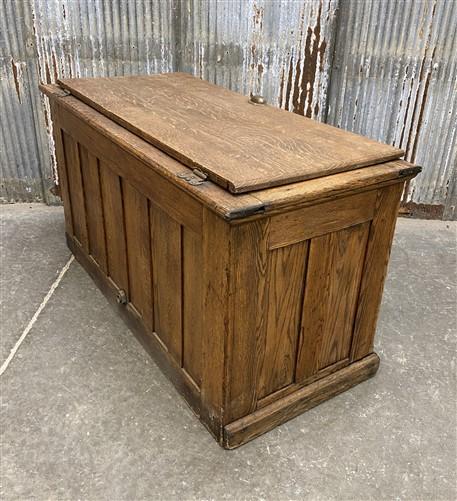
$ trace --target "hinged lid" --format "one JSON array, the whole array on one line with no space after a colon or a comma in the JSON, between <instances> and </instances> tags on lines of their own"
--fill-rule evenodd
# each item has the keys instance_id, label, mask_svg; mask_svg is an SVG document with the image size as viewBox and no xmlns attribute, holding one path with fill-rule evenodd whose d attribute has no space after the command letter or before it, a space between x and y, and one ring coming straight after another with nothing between
<instances>
[{"instance_id":1,"label":"hinged lid","mask_svg":"<svg viewBox=\"0 0 457 501\"><path fill-rule=\"evenodd\" d=\"M388 161L403 156L401 150L337 128L263 104L259 97L253 100L183 73L171 73L162 75L87 79L70 79L59 81L60 85L77 97L124 127L203 175L198 175L196 182L204 176L233 193L241 193L328 175Z\"/></svg>"}]
</instances>

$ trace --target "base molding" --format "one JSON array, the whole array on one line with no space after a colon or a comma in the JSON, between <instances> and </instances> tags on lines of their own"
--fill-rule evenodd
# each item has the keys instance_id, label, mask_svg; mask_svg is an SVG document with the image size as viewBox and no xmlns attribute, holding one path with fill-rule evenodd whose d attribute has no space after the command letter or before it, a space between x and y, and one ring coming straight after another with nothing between
<instances>
[{"instance_id":1,"label":"base molding","mask_svg":"<svg viewBox=\"0 0 457 501\"><path fill-rule=\"evenodd\" d=\"M377 354L373 353L364 358L300 389L252 413L225 426L223 434L223 448L233 449L247 442L329 399L374 376L379 368L379 358Z\"/></svg>"}]
</instances>

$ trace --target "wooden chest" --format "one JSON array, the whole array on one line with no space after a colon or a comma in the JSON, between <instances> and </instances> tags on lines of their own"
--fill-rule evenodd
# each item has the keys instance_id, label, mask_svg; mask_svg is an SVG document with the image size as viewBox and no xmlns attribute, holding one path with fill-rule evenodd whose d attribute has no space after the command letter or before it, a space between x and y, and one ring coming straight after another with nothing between
<instances>
[{"instance_id":1,"label":"wooden chest","mask_svg":"<svg viewBox=\"0 0 457 501\"><path fill-rule=\"evenodd\" d=\"M380 360L372 350L376 323L400 198L405 182L415 176L421 169L399 159L403 151L263 104L181 73L155 76L64 80L57 85L41 86L51 102L60 187L64 205L68 246L222 447L234 448L375 374Z\"/></svg>"}]
</instances>

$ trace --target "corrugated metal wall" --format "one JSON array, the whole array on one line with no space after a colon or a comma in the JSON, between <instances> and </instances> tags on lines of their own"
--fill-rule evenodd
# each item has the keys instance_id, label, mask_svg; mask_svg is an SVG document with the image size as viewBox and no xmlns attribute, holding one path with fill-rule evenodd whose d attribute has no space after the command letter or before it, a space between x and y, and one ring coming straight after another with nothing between
<instances>
[{"instance_id":1,"label":"corrugated metal wall","mask_svg":"<svg viewBox=\"0 0 457 501\"><path fill-rule=\"evenodd\" d=\"M186 71L237 91L264 95L271 104L406 148L408 159L424 166L424 172L408 187L404 201L433 206L437 217L456 218L457 48L457 1L446 0L101 0L0 0L1 98L1 160L3 183L0 195L4 200L52 198L47 195L53 171L53 144L48 145L44 124L51 128L47 103L38 95L37 81L54 82L56 77L114 75L176 71Z\"/></svg>"},{"instance_id":2,"label":"corrugated metal wall","mask_svg":"<svg viewBox=\"0 0 457 501\"><path fill-rule=\"evenodd\" d=\"M330 86L328 122L343 128L369 136L399 147L406 151L406 159L423 167L423 173L414 179L406 194L406 200L421 204L447 205L446 217L451 216L457 201L451 197L457 161L456 139L457 123L457 2L453 0L434 1L342 2L339 18L339 26Z\"/></svg>"}]
</instances>

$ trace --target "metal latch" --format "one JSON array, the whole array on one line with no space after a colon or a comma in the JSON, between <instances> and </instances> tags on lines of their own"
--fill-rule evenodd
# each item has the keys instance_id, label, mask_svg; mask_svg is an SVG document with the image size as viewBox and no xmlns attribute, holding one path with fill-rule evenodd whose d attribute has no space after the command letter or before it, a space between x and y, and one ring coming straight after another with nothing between
<instances>
[{"instance_id":1,"label":"metal latch","mask_svg":"<svg viewBox=\"0 0 457 501\"><path fill-rule=\"evenodd\" d=\"M117 303L121 304L122 305L126 305L128 302L127 294L126 294L125 290L121 289L119 289L116 296Z\"/></svg>"},{"instance_id":2,"label":"metal latch","mask_svg":"<svg viewBox=\"0 0 457 501\"><path fill-rule=\"evenodd\" d=\"M189 184L193 186L198 186L202 184L206 181L208 177L207 174L200 170L200 169L197 168L192 170L192 173L186 172L181 173L176 176L179 178L185 180Z\"/></svg>"}]
</instances>

